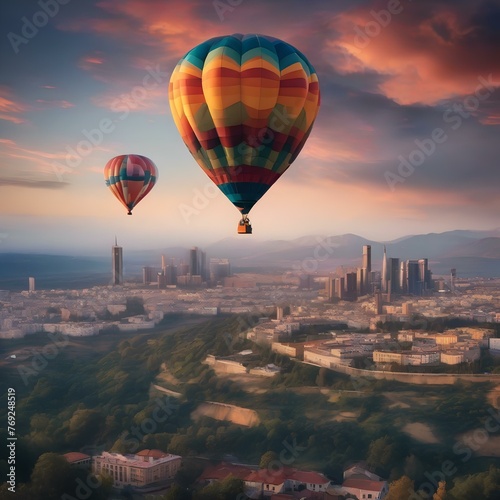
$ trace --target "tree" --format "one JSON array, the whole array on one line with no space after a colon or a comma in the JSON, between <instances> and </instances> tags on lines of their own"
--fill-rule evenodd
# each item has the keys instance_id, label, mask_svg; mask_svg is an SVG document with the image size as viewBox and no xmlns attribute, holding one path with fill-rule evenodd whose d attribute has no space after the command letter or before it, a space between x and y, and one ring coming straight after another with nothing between
<instances>
[{"instance_id":1,"label":"tree","mask_svg":"<svg viewBox=\"0 0 500 500\"><path fill-rule=\"evenodd\" d=\"M395 481L390 484L389 491L387 495L384 500L400 500L408 498L415 494L414 486L414 482L410 478L406 476L402 476L401 478Z\"/></svg>"},{"instance_id":2,"label":"tree","mask_svg":"<svg viewBox=\"0 0 500 500\"><path fill-rule=\"evenodd\" d=\"M236 478L230 475L223 480L224 481L214 483L207 486L194 495L194 500L233 500L239 497L244 491L244 484L243 480Z\"/></svg>"},{"instance_id":3,"label":"tree","mask_svg":"<svg viewBox=\"0 0 500 500\"><path fill-rule=\"evenodd\" d=\"M371 442L369 448L367 459L367 464L373 467L376 467L386 471L393 459L395 448L391 439L386 435Z\"/></svg>"},{"instance_id":4,"label":"tree","mask_svg":"<svg viewBox=\"0 0 500 500\"><path fill-rule=\"evenodd\" d=\"M173 484L167 494L163 496L163 500L191 500L192 496L190 491L184 488L177 484Z\"/></svg>"},{"instance_id":5,"label":"tree","mask_svg":"<svg viewBox=\"0 0 500 500\"><path fill-rule=\"evenodd\" d=\"M277 460L278 460L278 455L276 452L272 451L268 451L262 455L259 464L259 468L262 469L267 469L271 463Z\"/></svg>"},{"instance_id":6,"label":"tree","mask_svg":"<svg viewBox=\"0 0 500 500\"><path fill-rule=\"evenodd\" d=\"M446 496L446 481L440 481L438 487L437 491L435 492L433 496L433 500L445 500Z\"/></svg>"},{"instance_id":7,"label":"tree","mask_svg":"<svg viewBox=\"0 0 500 500\"><path fill-rule=\"evenodd\" d=\"M31 477L31 489L33 494L33 498L37 498L47 500L59 500L64 493L75 489L74 480L74 475L67 460L63 457L55 453L44 453L38 459L33 470Z\"/></svg>"},{"instance_id":8,"label":"tree","mask_svg":"<svg viewBox=\"0 0 500 500\"><path fill-rule=\"evenodd\" d=\"M424 471L424 467L421 461L413 453L405 458L404 475L408 476L411 479L415 481L419 481L423 476Z\"/></svg>"}]
</instances>

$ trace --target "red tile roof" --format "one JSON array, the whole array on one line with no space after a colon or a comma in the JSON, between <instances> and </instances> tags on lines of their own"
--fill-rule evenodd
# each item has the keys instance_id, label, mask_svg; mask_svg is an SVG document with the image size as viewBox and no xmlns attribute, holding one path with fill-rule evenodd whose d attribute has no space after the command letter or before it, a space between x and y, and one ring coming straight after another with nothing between
<instances>
[{"instance_id":1,"label":"red tile roof","mask_svg":"<svg viewBox=\"0 0 500 500\"><path fill-rule=\"evenodd\" d=\"M259 482L265 484L280 485L284 483L287 478L287 473L283 470L279 470L275 471L267 469L260 469L259 471L254 471L245 478L246 481L253 482Z\"/></svg>"},{"instance_id":2,"label":"red tile roof","mask_svg":"<svg viewBox=\"0 0 500 500\"><path fill-rule=\"evenodd\" d=\"M323 474L311 471L305 471L295 470L287 475L290 480L300 481L301 483L305 483L323 485L330 482L330 480L326 478Z\"/></svg>"},{"instance_id":3,"label":"red tile roof","mask_svg":"<svg viewBox=\"0 0 500 500\"><path fill-rule=\"evenodd\" d=\"M88 455L78 452L70 452L63 455L63 456L70 464L83 460L89 459L92 458Z\"/></svg>"},{"instance_id":4,"label":"red tile roof","mask_svg":"<svg viewBox=\"0 0 500 500\"><path fill-rule=\"evenodd\" d=\"M230 475L240 479L244 479L255 470L250 467L246 466L227 463L223 463L215 465L211 465L207 466L201 475L198 480L201 481L213 480L217 480L221 481Z\"/></svg>"},{"instance_id":5,"label":"red tile roof","mask_svg":"<svg viewBox=\"0 0 500 500\"><path fill-rule=\"evenodd\" d=\"M162 451L157 449L153 449L149 450L150 449L145 449L141 451L136 453L136 455L141 456L148 457L152 457L156 459L166 457L168 456L168 454Z\"/></svg>"},{"instance_id":6,"label":"red tile roof","mask_svg":"<svg viewBox=\"0 0 500 500\"><path fill-rule=\"evenodd\" d=\"M361 479L349 478L344 481L342 485L343 487L360 489L368 491L379 492L381 491L386 483L385 481L374 481L367 479Z\"/></svg>"}]
</instances>

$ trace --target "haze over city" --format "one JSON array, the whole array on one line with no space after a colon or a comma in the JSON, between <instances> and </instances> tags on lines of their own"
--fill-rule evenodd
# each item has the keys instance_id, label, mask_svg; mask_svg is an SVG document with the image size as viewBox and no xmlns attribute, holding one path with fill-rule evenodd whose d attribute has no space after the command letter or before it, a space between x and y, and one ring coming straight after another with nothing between
<instances>
[{"instance_id":1,"label":"haze over city","mask_svg":"<svg viewBox=\"0 0 500 500\"><path fill-rule=\"evenodd\" d=\"M406 235L460 229L491 229L498 226L499 130L500 120L498 41L499 5L495 2L425 2L295 1L189 2L124 0L106 0L95 2L59 2L57 12L43 16L39 3L20 1L2 7L1 59L5 68L0 78L0 213L0 251L36 251L79 254L107 252L115 234L127 249L157 248L172 244L203 245L234 235L239 213L214 186L189 154L176 129L168 105L168 81L175 64L192 47L213 36L236 33L262 33L282 38L306 54L317 72L321 89L321 107L310 137L295 163L251 211L255 240L290 239L305 235L354 233L381 242ZM109 158L125 153L146 154L159 168L159 182L130 218L105 187L102 172Z\"/></svg>"}]
</instances>

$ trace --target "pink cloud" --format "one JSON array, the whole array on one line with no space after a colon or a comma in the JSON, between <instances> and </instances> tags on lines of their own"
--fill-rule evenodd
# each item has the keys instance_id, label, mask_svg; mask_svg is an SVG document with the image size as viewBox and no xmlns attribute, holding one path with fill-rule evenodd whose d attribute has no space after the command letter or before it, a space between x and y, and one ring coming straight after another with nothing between
<instances>
[{"instance_id":1,"label":"pink cloud","mask_svg":"<svg viewBox=\"0 0 500 500\"><path fill-rule=\"evenodd\" d=\"M20 116L30 108L25 104L20 101L17 101L13 96L11 91L5 87L0 87L0 119L11 122L17 124L25 123L25 120Z\"/></svg>"},{"instance_id":2,"label":"pink cloud","mask_svg":"<svg viewBox=\"0 0 500 500\"><path fill-rule=\"evenodd\" d=\"M385 27L377 23L373 13L387 8L387 2L380 1L370 5L370 10L364 6L339 15L334 26L341 35L339 40L332 44L347 51L349 55L345 69L355 71L361 67L387 75L379 89L387 96L403 104L419 102L431 104L452 96L470 94L477 87L479 75L487 76L492 73L498 77L500 73L500 63L496 54L497 48L481 35L473 21L477 4L461 5L461 10L453 9L446 5L433 4L431 9L428 5L401 3L402 12L393 15Z\"/></svg>"},{"instance_id":3,"label":"pink cloud","mask_svg":"<svg viewBox=\"0 0 500 500\"><path fill-rule=\"evenodd\" d=\"M66 109L71 108L75 106L76 105L66 100L51 100L37 99L36 102L38 105L37 109L42 110L55 107L58 108Z\"/></svg>"}]
</instances>

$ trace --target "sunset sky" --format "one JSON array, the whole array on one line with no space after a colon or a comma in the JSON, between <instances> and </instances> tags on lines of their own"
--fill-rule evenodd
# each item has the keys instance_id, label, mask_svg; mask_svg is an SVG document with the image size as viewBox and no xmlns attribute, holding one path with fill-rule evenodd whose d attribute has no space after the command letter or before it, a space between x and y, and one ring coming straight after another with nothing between
<instances>
[{"instance_id":1,"label":"sunset sky","mask_svg":"<svg viewBox=\"0 0 500 500\"><path fill-rule=\"evenodd\" d=\"M36 1L17 0L0 6L0 252L13 251L85 254L107 253L116 234L122 246L139 250L176 245L201 245L236 235L239 212L213 185L190 155L174 125L168 102L168 83L175 64L189 50L210 37L235 33L260 33L283 39L305 54L319 75L322 106L309 140L294 164L259 202L250 214L255 234L239 238L288 239L311 234L330 235L353 233L383 242L403 235L461 229L491 229L500 226L500 1L449 0L388 0L372 2L347 0L100 0L46 0ZM104 185L103 167L111 157L130 152L150 157L159 168L159 182L130 217ZM85 149L89 136L96 144Z\"/></svg>"}]
</instances>

